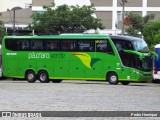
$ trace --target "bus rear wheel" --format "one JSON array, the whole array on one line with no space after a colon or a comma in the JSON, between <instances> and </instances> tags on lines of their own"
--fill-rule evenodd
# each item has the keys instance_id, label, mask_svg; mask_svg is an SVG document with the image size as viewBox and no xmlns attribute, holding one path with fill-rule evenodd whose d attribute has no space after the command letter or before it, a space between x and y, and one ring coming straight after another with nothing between
<instances>
[{"instance_id":1,"label":"bus rear wheel","mask_svg":"<svg viewBox=\"0 0 160 120\"><path fill-rule=\"evenodd\" d=\"M110 72L107 76L107 79L110 84L117 85L119 83L117 74L113 72L111 74Z\"/></svg>"},{"instance_id":2,"label":"bus rear wheel","mask_svg":"<svg viewBox=\"0 0 160 120\"><path fill-rule=\"evenodd\" d=\"M46 71L40 71L38 74L38 80L42 83L49 83L50 82L48 74Z\"/></svg>"},{"instance_id":3,"label":"bus rear wheel","mask_svg":"<svg viewBox=\"0 0 160 120\"><path fill-rule=\"evenodd\" d=\"M131 82L125 81L121 81L121 84L123 85L127 85Z\"/></svg>"},{"instance_id":4,"label":"bus rear wheel","mask_svg":"<svg viewBox=\"0 0 160 120\"><path fill-rule=\"evenodd\" d=\"M34 71L27 71L25 76L26 80L30 83L34 83L36 80L36 75Z\"/></svg>"}]
</instances>

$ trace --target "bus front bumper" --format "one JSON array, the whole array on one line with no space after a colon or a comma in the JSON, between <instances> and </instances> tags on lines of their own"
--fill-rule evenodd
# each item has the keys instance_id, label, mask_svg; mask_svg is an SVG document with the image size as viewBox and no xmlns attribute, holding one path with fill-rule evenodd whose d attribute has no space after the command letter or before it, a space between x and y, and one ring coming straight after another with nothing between
<instances>
[{"instance_id":1,"label":"bus front bumper","mask_svg":"<svg viewBox=\"0 0 160 120\"><path fill-rule=\"evenodd\" d=\"M138 81L143 82L150 82L152 79L152 74L150 73L142 73L144 74L140 74L138 80Z\"/></svg>"}]
</instances>

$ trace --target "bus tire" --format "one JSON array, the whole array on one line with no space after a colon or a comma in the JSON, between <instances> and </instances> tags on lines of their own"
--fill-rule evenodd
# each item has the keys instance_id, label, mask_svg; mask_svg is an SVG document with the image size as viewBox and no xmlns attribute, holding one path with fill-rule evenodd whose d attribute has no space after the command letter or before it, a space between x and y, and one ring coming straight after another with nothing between
<instances>
[{"instance_id":1,"label":"bus tire","mask_svg":"<svg viewBox=\"0 0 160 120\"><path fill-rule=\"evenodd\" d=\"M117 85L119 83L117 74L114 72L110 73L107 75L107 80L110 84L115 85Z\"/></svg>"},{"instance_id":2,"label":"bus tire","mask_svg":"<svg viewBox=\"0 0 160 120\"><path fill-rule=\"evenodd\" d=\"M152 79L152 83L160 83L160 80L158 79Z\"/></svg>"},{"instance_id":3,"label":"bus tire","mask_svg":"<svg viewBox=\"0 0 160 120\"><path fill-rule=\"evenodd\" d=\"M42 83L49 83L50 82L48 74L46 71L40 71L38 74L38 80Z\"/></svg>"},{"instance_id":4,"label":"bus tire","mask_svg":"<svg viewBox=\"0 0 160 120\"><path fill-rule=\"evenodd\" d=\"M31 71L27 71L25 76L26 80L30 83L34 83L36 80L36 76L35 72L30 70Z\"/></svg>"},{"instance_id":5,"label":"bus tire","mask_svg":"<svg viewBox=\"0 0 160 120\"><path fill-rule=\"evenodd\" d=\"M55 79L51 81L54 83L59 83L63 81L60 79Z\"/></svg>"},{"instance_id":6,"label":"bus tire","mask_svg":"<svg viewBox=\"0 0 160 120\"><path fill-rule=\"evenodd\" d=\"M8 78L3 76L1 78L0 76L0 80L4 80Z\"/></svg>"},{"instance_id":7,"label":"bus tire","mask_svg":"<svg viewBox=\"0 0 160 120\"><path fill-rule=\"evenodd\" d=\"M131 82L127 81L121 81L121 84L123 85L127 85Z\"/></svg>"}]
</instances>

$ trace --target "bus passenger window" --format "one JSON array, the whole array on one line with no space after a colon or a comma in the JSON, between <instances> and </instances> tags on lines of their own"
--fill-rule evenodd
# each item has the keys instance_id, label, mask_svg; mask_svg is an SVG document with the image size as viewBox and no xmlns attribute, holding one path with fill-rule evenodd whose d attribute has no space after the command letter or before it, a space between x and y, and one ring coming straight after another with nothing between
<instances>
[{"instance_id":1,"label":"bus passenger window","mask_svg":"<svg viewBox=\"0 0 160 120\"><path fill-rule=\"evenodd\" d=\"M31 45L33 51L34 50L36 49L35 44L33 41Z\"/></svg>"},{"instance_id":2,"label":"bus passenger window","mask_svg":"<svg viewBox=\"0 0 160 120\"><path fill-rule=\"evenodd\" d=\"M29 41L27 40L21 40L21 49L24 50L29 50Z\"/></svg>"},{"instance_id":3,"label":"bus passenger window","mask_svg":"<svg viewBox=\"0 0 160 120\"><path fill-rule=\"evenodd\" d=\"M125 44L124 42L124 47L123 48L127 50L134 50L132 44L130 42L126 42Z\"/></svg>"},{"instance_id":4,"label":"bus passenger window","mask_svg":"<svg viewBox=\"0 0 160 120\"><path fill-rule=\"evenodd\" d=\"M66 40L61 43L62 51L76 51L76 41L74 40Z\"/></svg>"},{"instance_id":5,"label":"bus passenger window","mask_svg":"<svg viewBox=\"0 0 160 120\"><path fill-rule=\"evenodd\" d=\"M102 43L97 43L96 46L96 51L98 52L102 52L110 54L114 54L111 46L110 43L105 40L103 40Z\"/></svg>"},{"instance_id":6,"label":"bus passenger window","mask_svg":"<svg viewBox=\"0 0 160 120\"><path fill-rule=\"evenodd\" d=\"M131 43L127 41L118 40L114 40L114 43L116 47L118 52L121 52L123 50L133 50L133 47Z\"/></svg>"},{"instance_id":7,"label":"bus passenger window","mask_svg":"<svg viewBox=\"0 0 160 120\"><path fill-rule=\"evenodd\" d=\"M46 47L47 50L51 50L52 48L52 46L50 42L47 42Z\"/></svg>"},{"instance_id":8,"label":"bus passenger window","mask_svg":"<svg viewBox=\"0 0 160 120\"><path fill-rule=\"evenodd\" d=\"M56 40L46 40L44 46L45 50L50 51L57 51L59 47L58 41Z\"/></svg>"},{"instance_id":9,"label":"bus passenger window","mask_svg":"<svg viewBox=\"0 0 160 120\"><path fill-rule=\"evenodd\" d=\"M78 44L78 49L79 51L90 52L94 52L94 41L93 40L87 41L89 40L85 41L87 40L83 41L79 41Z\"/></svg>"},{"instance_id":10,"label":"bus passenger window","mask_svg":"<svg viewBox=\"0 0 160 120\"><path fill-rule=\"evenodd\" d=\"M31 43L31 49L34 50L43 50L43 41L41 40L32 40Z\"/></svg>"},{"instance_id":11,"label":"bus passenger window","mask_svg":"<svg viewBox=\"0 0 160 120\"><path fill-rule=\"evenodd\" d=\"M6 39L5 43L6 49L15 51L18 50L19 50L18 47L17 42L18 44L18 40L8 39Z\"/></svg>"},{"instance_id":12,"label":"bus passenger window","mask_svg":"<svg viewBox=\"0 0 160 120\"><path fill-rule=\"evenodd\" d=\"M62 50L65 51L69 51L70 49L70 43L66 42L64 42L60 45L62 46Z\"/></svg>"},{"instance_id":13,"label":"bus passenger window","mask_svg":"<svg viewBox=\"0 0 160 120\"><path fill-rule=\"evenodd\" d=\"M116 47L118 52L122 51L122 44L120 43L116 43Z\"/></svg>"},{"instance_id":14,"label":"bus passenger window","mask_svg":"<svg viewBox=\"0 0 160 120\"><path fill-rule=\"evenodd\" d=\"M54 42L51 47L52 50L58 50L58 42Z\"/></svg>"},{"instance_id":15,"label":"bus passenger window","mask_svg":"<svg viewBox=\"0 0 160 120\"><path fill-rule=\"evenodd\" d=\"M20 40L18 40L17 43L17 50L22 50L22 44Z\"/></svg>"}]
</instances>

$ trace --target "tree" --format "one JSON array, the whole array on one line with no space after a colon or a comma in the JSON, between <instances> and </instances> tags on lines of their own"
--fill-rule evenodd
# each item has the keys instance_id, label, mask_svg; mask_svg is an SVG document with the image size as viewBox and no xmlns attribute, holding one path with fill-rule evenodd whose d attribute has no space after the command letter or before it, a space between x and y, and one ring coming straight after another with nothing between
<instances>
[{"instance_id":1,"label":"tree","mask_svg":"<svg viewBox=\"0 0 160 120\"><path fill-rule=\"evenodd\" d=\"M148 22L144 27L143 33L144 39L145 39L147 43L151 50L152 49L153 51L154 45L155 45L160 43L160 19L156 21L154 21Z\"/></svg>"},{"instance_id":2,"label":"tree","mask_svg":"<svg viewBox=\"0 0 160 120\"><path fill-rule=\"evenodd\" d=\"M2 41L3 37L7 35L6 31L4 29L0 28L0 44Z\"/></svg>"},{"instance_id":3,"label":"tree","mask_svg":"<svg viewBox=\"0 0 160 120\"><path fill-rule=\"evenodd\" d=\"M31 26L32 26L32 28L40 33L47 34L67 33L79 33L89 29L95 29L100 28L100 29L104 28L100 20L100 19L93 17L93 16L95 9L93 5L87 6L85 5L81 7L77 6L69 6L65 4L58 7L54 8L54 4L51 6L43 6L43 8L47 11L43 13L33 13L32 18L33 18L33 22Z\"/></svg>"},{"instance_id":4,"label":"tree","mask_svg":"<svg viewBox=\"0 0 160 120\"><path fill-rule=\"evenodd\" d=\"M143 31L145 24L146 24L150 21L154 19L155 15L154 14L150 14L143 17L133 12L131 12L126 16L130 17L130 21L131 19L130 25L126 28L126 32L130 35L134 36L138 36L138 35L140 32L143 36Z\"/></svg>"},{"instance_id":5,"label":"tree","mask_svg":"<svg viewBox=\"0 0 160 120\"><path fill-rule=\"evenodd\" d=\"M0 44L3 38L7 33L6 32L3 28L3 23L4 22L0 21ZM1 17L1 12L0 15Z\"/></svg>"}]
</instances>

